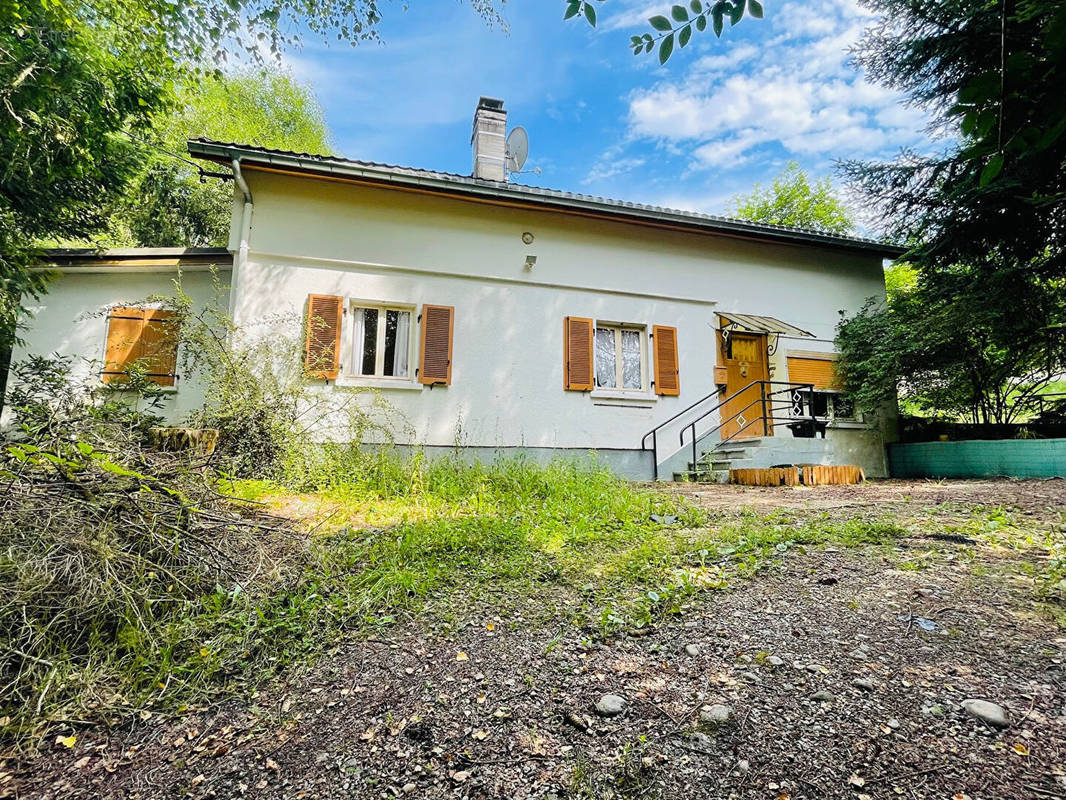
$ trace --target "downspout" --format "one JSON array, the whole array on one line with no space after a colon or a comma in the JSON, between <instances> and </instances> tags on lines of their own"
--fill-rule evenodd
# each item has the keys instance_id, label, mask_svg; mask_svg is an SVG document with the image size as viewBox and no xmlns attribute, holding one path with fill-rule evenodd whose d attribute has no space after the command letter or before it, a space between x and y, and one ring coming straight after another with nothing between
<instances>
[{"instance_id":1,"label":"downspout","mask_svg":"<svg viewBox=\"0 0 1066 800\"><path fill-rule=\"evenodd\" d=\"M232 158L232 168L236 185L242 193L244 200L239 238L239 244L231 278L230 295L230 317L236 324L236 305L240 287L245 269L247 265L253 208L253 198L249 187L242 173L239 158Z\"/></svg>"}]
</instances>

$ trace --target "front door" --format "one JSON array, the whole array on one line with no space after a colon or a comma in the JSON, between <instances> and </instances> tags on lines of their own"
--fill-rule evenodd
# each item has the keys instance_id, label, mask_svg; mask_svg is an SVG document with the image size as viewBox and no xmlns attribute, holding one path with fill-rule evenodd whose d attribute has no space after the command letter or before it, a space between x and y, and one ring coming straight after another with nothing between
<instances>
[{"instance_id":1,"label":"front door","mask_svg":"<svg viewBox=\"0 0 1066 800\"><path fill-rule=\"evenodd\" d=\"M762 400L764 389L758 385L747 388L753 381L769 380L767 335L736 331L730 332L728 345L719 329L717 333L718 364L726 367L726 397L730 398L721 409L721 420L726 421L721 430L721 439L749 439L772 434L772 421L762 419L764 412ZM770 413L770 400L766 401L766 413Z\"/></svg>"}]
</instances>

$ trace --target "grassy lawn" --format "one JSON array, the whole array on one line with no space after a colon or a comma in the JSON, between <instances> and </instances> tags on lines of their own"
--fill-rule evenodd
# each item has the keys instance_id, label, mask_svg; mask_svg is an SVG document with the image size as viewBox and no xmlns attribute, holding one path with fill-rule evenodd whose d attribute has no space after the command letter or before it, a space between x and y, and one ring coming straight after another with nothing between
<instances>
[{"instance_id":1,"label":"grassy lawn","mask_svg":"<svg viewBox=\"0 0 1066 800\"><path fill-rule=\"evenodd\" d=\"M473 603L506 607L520 598L541 597L540 617L564 616L568 623L600 637L681 613L699 592L726 589L791 550L831 543L843 545L888 543L902 531L889 520L796 519L789 514L722 516L669 493L628 485L591 460L536 465L519 460L487 467L450 460L401 462L383 457L301 474L286 485L259 481L224 481L216 488L243 510L250 505L274 513L268 536L233 526L222 544L238 551L233 567L206 581L203 563L217 555L179 532L158 531L150 548L115 522L104 522L87 542L45 541L12 522L6 533L22 550L9 549L3 575L13 594L35 612L32 626L18 626L13 602L4 607L7 626L33 645L8 673L11 688L0 711L8 733L19 737L40 732L54 719L118 720L133 714L180 708L216 695L250 688L293 664L307 661L345 636L366 636L401 619L447 620ZM75 639L67 625L88 633Z\"/></svg>"}]
</instances>

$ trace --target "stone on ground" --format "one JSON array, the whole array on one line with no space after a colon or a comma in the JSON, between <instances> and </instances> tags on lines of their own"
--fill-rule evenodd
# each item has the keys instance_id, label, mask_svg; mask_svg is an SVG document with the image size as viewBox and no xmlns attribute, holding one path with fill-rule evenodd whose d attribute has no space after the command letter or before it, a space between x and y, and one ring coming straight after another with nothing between
<instances>
[{"instance_id":1,"label":"stone on ground","mask_svg":"<svg viewBox=\"0 0 1066 800\"><path fill-rule=\"evenodd\" d=\"M995 703L978 699L967 699L962 702L962 707L971 715L995 727L1002 728L1008 727L1009 723L1005 709Z\"/></svg>"},{"instance_id":2,"label":"stone on ground","mask_svg":"<svg viewBox=\"0 0 1066 800\"><path fill-rule=\"evenodd\" d=\"M732 719L733 715L733 711L730 706L723 704L716 704L700 712L699 718L702 724L713 727L717 727L728 724Z\"/></svg>"},{"instance_id":3,"label":"stone on ground","mask_svg":"<svg viewBox=\"0 0 1066 800\"><path fill-rule=\"evenodd\" d=\"M605 717L612 717L623 713L626 707L626 700L620 696L613 694L605 694L599 699L595 705L595 710L598 715Z\"/></svg>"}]
</instances>

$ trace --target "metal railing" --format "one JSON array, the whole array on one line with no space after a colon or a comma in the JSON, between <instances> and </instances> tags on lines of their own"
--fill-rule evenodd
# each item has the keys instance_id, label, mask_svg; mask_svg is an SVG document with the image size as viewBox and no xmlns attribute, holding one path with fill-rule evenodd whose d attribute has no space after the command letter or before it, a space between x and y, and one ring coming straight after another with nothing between
<instances>
[{"instance_id":1,"label":"metal railing","mask_svg":"<svg viewBox=\"0 0 1066 800\"><path fill-rule=\"evenodd\" d=\"M711 450L717 450L737 439L771 435L772 424L776 422L792 425L803 423L810 426L812 437L819 428L819 420L814 416L812 398L813 384L762 380L753 382L728 398L722 405L758 387L758 396L738 411L723 419L715 426L697 435L697 424L714 412L710 411L693 420L679 432L680 447L685 446L685 433L689 434L691 441L693 470L697 465L699 459L697 449L698 443L731 424L737 424L737 430L715 443ZM747 413L753 410L757 411L749 420ZM763 432L752 435L753 427ZM778 414L779 410L787 413Z\"/></svg>"},{"instance_id":2,"label":"metal railing","mask_svg":"<svg viewBox=\"0 0 1066 800\"><path fill-rule=\"evenodd\" d=\"M712 449L716 449L742 436L749 437L752 426L761 424L762 435L769 435L770 424L781 421L788 425L803 423L811 426L812 436L821 423L814 415L812 402L813 384L760 380L754 381L720 401L684 425L679 434L680 446L684 447L687 432L691 440L693 470L699 461L698 443L731 423L738 423L738 429L717 443ZM720 394L715 392L698 400L646 433L641 440L641 450L648 450L648 440L650 436L653 455L654 478L658 480L658 435L661 430ZM758 387L759 396L712 428L697 434L698 424L733 401ZM754 408L759 411L749 419L745 414ZM786 414L777 414L782 410L787 410Z\"/></svg>"}]
</instances>

